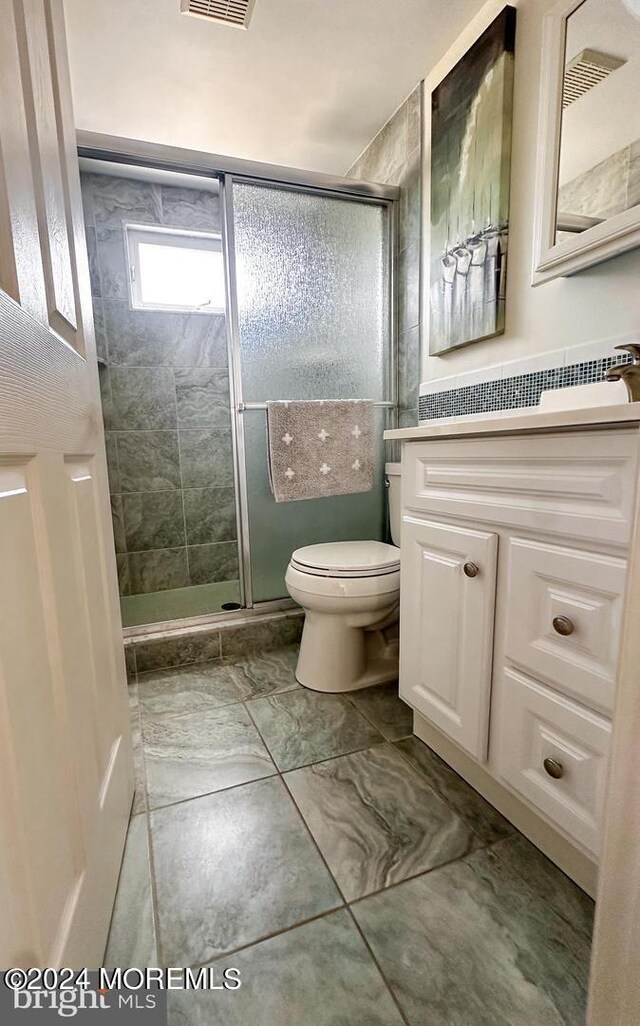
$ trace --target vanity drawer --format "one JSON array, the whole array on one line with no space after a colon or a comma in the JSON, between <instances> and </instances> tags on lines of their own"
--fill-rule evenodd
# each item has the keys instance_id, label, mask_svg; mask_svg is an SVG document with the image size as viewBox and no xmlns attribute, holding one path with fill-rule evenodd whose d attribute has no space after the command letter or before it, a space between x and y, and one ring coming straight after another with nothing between
<instances>
[{"instance_id":1,"label":"vanity drawer","mask_svg":"<svg viewBox=\"0 0 640 1026\"><path fill-rule=\"evenodd\" d=\"M457 516L474 523L488 522L622 545L627 544L631 533L638 440L636 428L615 430L497 437L409 442L403 446L402 480L404 509Z\"/></svg>"},{"instance_id":2,"label":"vanity drawer","mask_svg":"<svg viewBox=\"0 0 640 1026\"><path fill-rule=\"evenodd\" d=\"M505 650L508 659L548 681L569 694L604 712L611 712L614 704L617 664L627 566L624 559L512 537L508 545L508 583L504 606L506 619Z\"/></svg>"},{"instance_id":3,"label":"vanity drawer","mask_svg":"<svg viewBox=\"0 0 640 1026\"><path fill-rule=\"evenodd\" d=\"M597 855L599 849L611 729L609 721L513 670L505 669L496 687L496 703L491 744L491 758L494 769L509 785L587 850Z\"/></svg>"}]
</instances>

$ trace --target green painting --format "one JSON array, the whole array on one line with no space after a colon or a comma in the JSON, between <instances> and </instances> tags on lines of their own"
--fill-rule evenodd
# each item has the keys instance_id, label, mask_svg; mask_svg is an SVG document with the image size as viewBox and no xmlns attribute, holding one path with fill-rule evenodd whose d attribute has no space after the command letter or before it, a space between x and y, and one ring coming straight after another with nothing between
<instances>
[{"instance_id":1,"label":"green painting","mask_svg":"<svg viewBox=\"0 0 640 1026\"><path fill-rule=\"evenodd\" d=\"M515 29L516 11L508 6L498 16L432 94L431 148L431 223L429 313L429 352L433 355L502 333L504 329L509 220L509 193Z\"/></svg>"}]
</instances>

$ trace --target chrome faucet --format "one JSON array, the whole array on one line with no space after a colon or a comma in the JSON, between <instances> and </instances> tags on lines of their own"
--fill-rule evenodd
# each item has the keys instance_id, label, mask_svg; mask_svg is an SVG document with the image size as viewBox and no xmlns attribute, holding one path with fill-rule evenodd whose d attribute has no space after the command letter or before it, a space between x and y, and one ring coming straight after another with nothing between
<instances>
[{"instance_id":1,"label":"chrome faucet","mask_svg":"<svg viewBox=\"0 0 640 1026\"><path fill-rule=\"evenodd\" d=\"M636 343L615 346L616 349L629 352L632 358L631 362L616 365L608 369L605 376L606 381L614 381L623 380L626 386L630 402L640 401L640 344Z\"/></svg>"}]
</instances>

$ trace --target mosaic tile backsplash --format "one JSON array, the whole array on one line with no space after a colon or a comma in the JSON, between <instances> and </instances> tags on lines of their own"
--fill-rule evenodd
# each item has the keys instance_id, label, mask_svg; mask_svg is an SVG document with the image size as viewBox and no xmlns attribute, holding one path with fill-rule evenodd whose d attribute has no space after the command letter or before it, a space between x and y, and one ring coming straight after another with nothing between
<instances>
[{"instance_id":1,"label":"mosaic tile backsplash","mask_svg":"<svg viewBox=\"0 0 640 1026\"><path fill-rule=\"evenodd\" d=\"M434 394L419 396L419 417L420 421L536 406L543 391L599 382L603 380L607 369L617 363L631 362L631 355L624 353L567 365L446 390Z\"/></svg>"}]
</instances>

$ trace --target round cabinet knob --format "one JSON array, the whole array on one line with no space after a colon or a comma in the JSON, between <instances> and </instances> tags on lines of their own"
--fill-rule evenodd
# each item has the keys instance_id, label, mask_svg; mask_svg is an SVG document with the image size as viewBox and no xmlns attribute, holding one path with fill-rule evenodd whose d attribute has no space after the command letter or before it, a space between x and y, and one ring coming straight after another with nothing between
<instances>
[{"instance_id":1,"label":"round cabinet knob","mask_svg":"<svg viewBox=\"0 0 640 1026\"><path fill-rule=\"evenodd\" d=\"M475 563L471 562L466 562L463 566L463 571L465 575L469 578L475 578L480 573L479 567Z\"/></svg>"},{"instance_id":2,"label":"round cabinet knob","mask_svg":"<svg viewBox=\"0 0 640 1026\"><path fill-rule=\"evenodd\" d=\"M564 773L564 769L561 763L554 759L549 757L544 759L543 764L545 770L553 779L561 779Z\"/></svg>"},{"instance_id":3,"label":"round cabinet knob","mask_svg":"<svg viewBox=\"0 0 640 1026\"><path fill-rule=\"evenodd\" d=\"M552 621L552 625L555 631L560 635L565 637L571 635L574 631L574 625L570 619L564 616L555 616Z\"/></svg>"}]
</instances>

